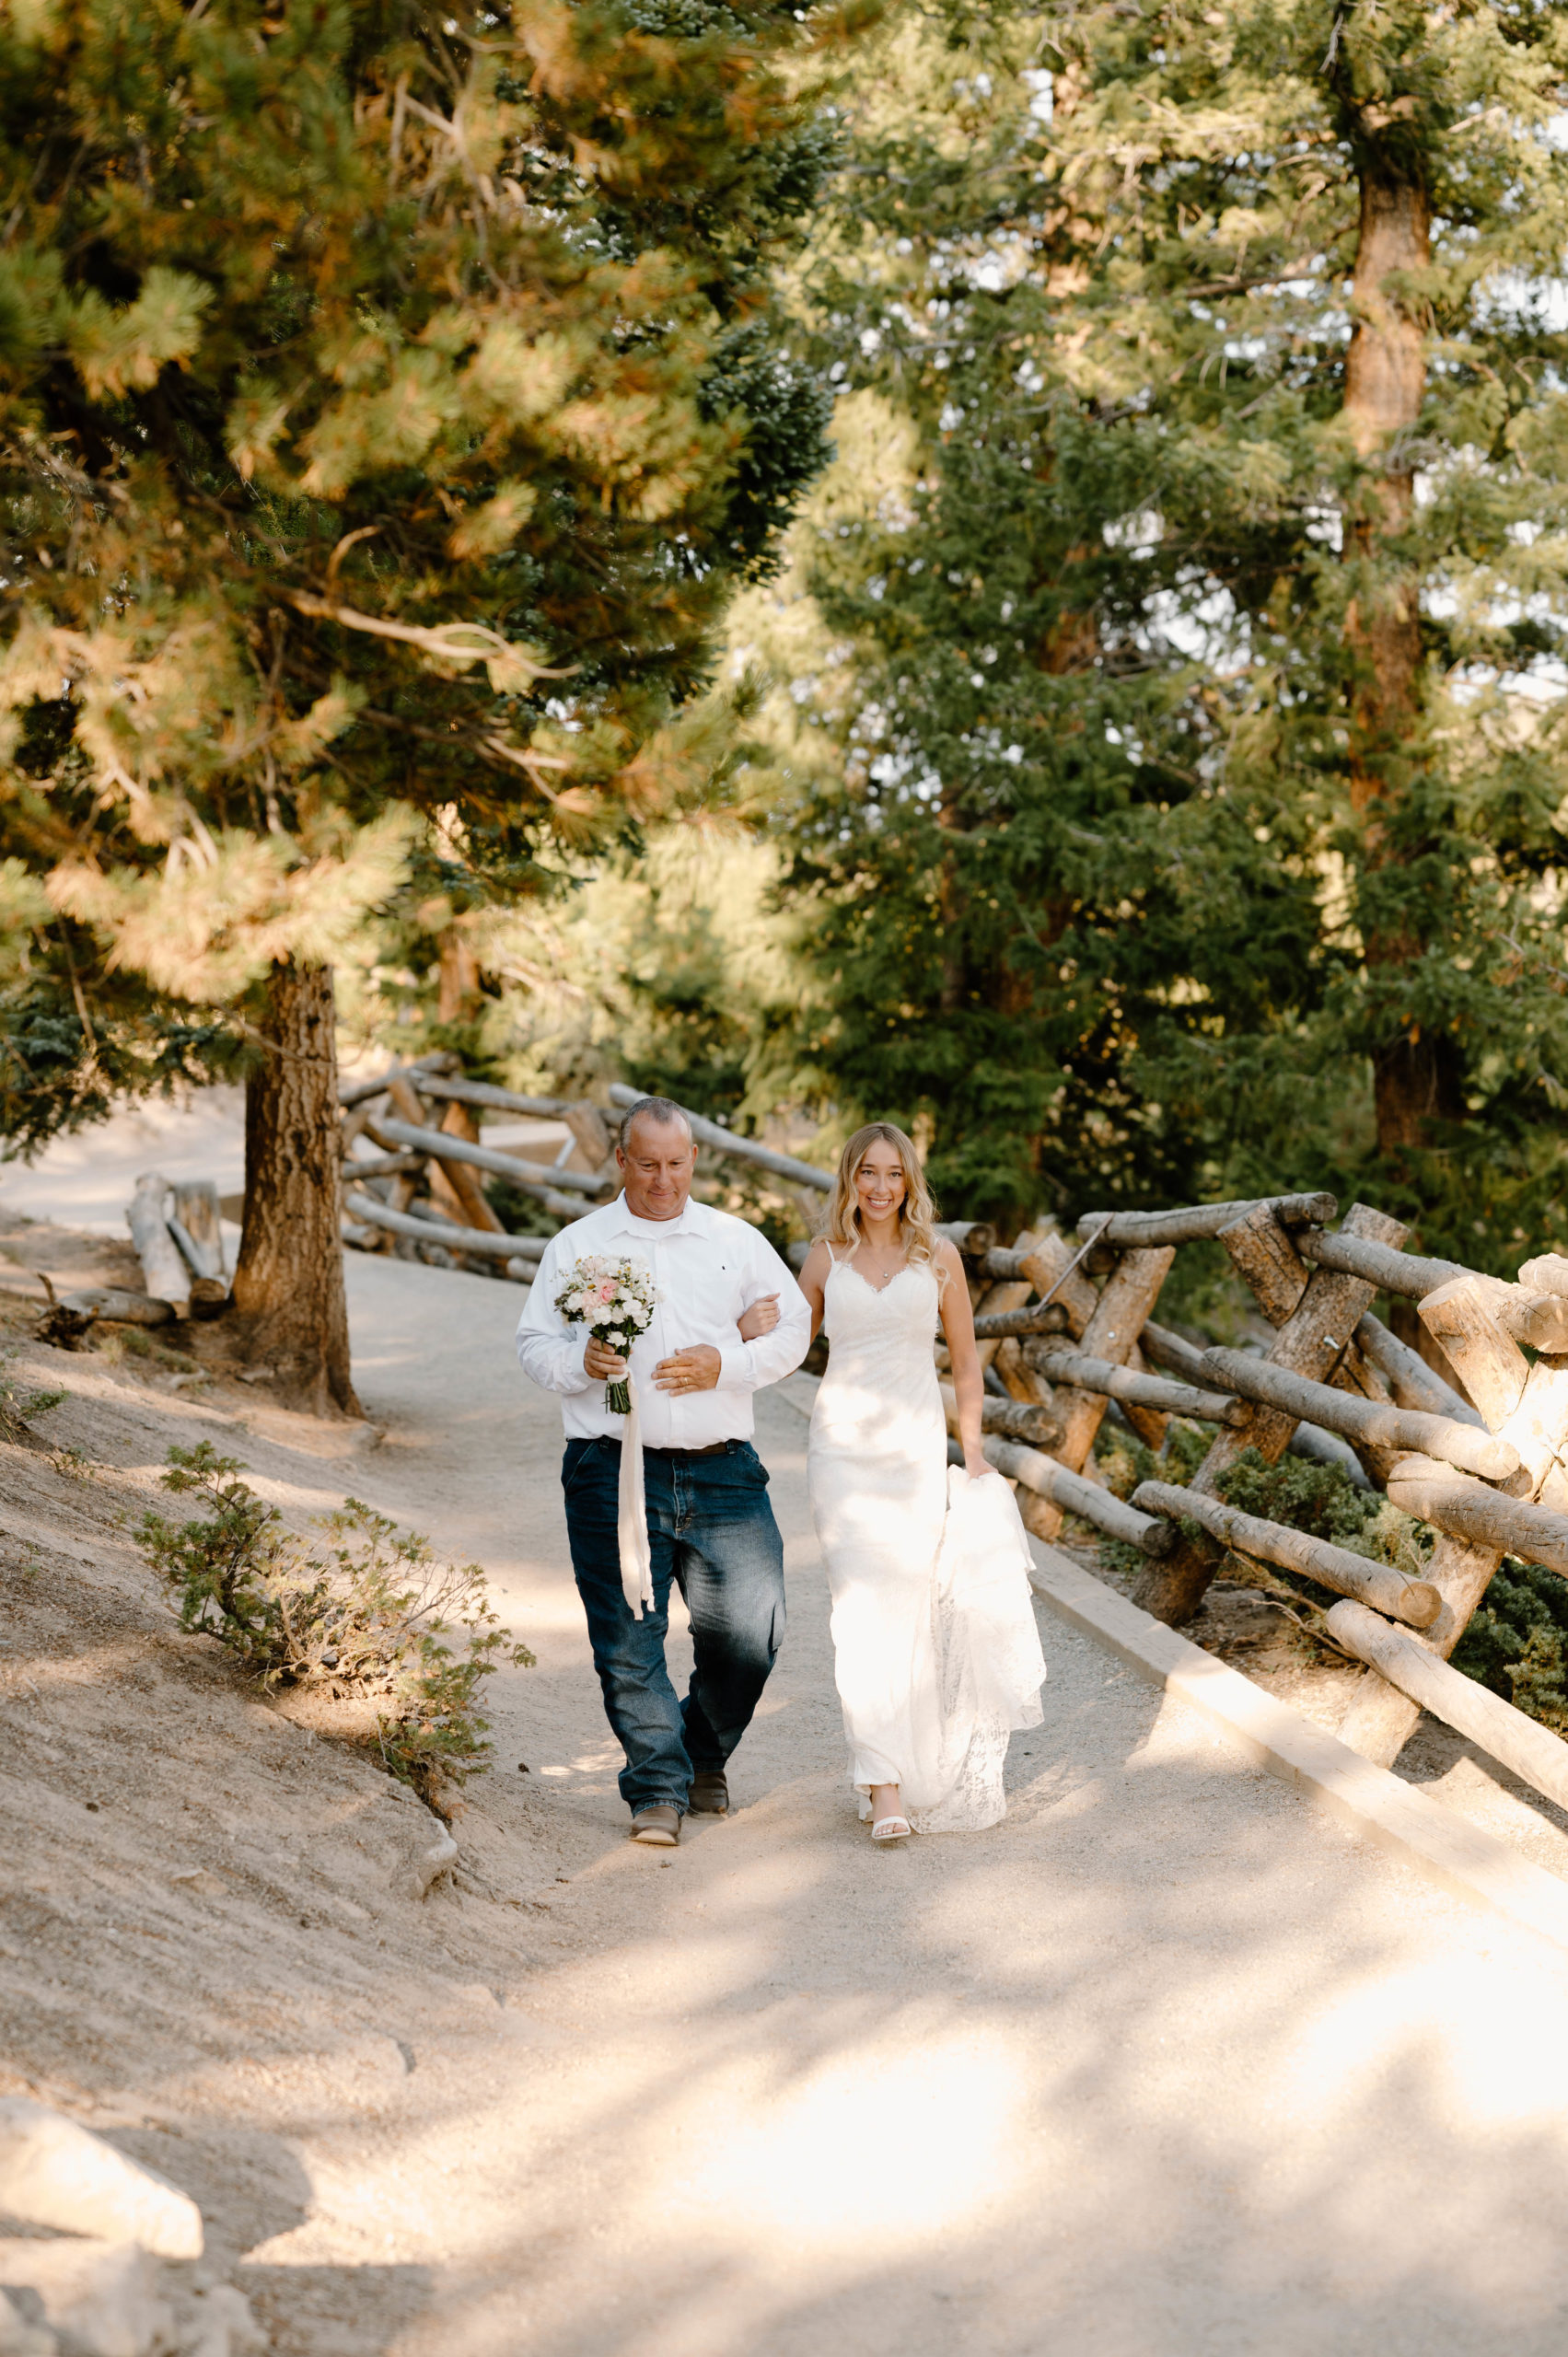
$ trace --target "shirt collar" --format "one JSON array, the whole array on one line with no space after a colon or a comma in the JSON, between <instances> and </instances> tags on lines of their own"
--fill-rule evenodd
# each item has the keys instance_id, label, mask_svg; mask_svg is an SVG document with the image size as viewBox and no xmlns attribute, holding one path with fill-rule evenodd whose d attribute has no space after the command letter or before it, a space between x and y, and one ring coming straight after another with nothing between
<instances>
[{"instance_id":1,"label":"shirt collar","mask_svg":"<svg viewBox=\"0 0 1568 2357\"><path fill-rule=\"evenodd\" d=\"M623 1190L612 1204L607 1207L604 1215L609 1234L626 1234L640 1241L655 1241L661 1237L689 1235L704 1237L712 1233L713 1216L712 1208L690 1196L679 1218L664 1222L645 1222L634 1227Z\"/></svg>"}]
</instances>

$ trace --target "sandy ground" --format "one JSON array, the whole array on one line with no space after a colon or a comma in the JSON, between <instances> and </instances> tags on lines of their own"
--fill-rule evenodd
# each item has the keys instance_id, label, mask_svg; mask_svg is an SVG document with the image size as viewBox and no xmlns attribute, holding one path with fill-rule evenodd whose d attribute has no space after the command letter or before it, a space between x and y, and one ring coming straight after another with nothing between
<instances>
[{"instance_id":1,"label":"sandy ground","mask_svg":"<svg viewBox=\"0 0 1568 2357\"><path fill-rule=\"evenodd\" d=\"M1046 1724L1014 1745L1009 1819L993 1832L871 1852L844 1784L820 1571L808 1530L801 1418L776 1394L760 1400L759 1432L787 1547L792 1631L761 1717L735 1763L736 1816L695 1830L673 1857L630 1848L565 1555L554 1410L523 1384L510 1354L518 1289L460 1273L348 1256L363 1430L321 1430L164 1363L16 1349L9 1377L71 1392L38 1420L57 1455L0 1451L6 1626L0 1787L9 1825L0 1928L7 2084L68 2105L189 2187L210 2215L215 2251L292 2357L968 2357L1187 2352L1559 2352L1568 2336L1568 1960L1446 1898L1328 1823L1083 1640L1047 1620ZM540 1657L499 1696L495 1769L470 1790L464 1884L416 1906L388 1887L422 1831L421 1813L365 1763L254 1701L207 1642L180 1637L127 1538L168 1441L206 1435L249 1461L257 1485L298 1515L354 1492L490 1566L509 1620ZM29 1265L87 1268L93 1253L55 1231L11 1230L6 1308L17 1337Z\"/></svg>"}]
</instances>

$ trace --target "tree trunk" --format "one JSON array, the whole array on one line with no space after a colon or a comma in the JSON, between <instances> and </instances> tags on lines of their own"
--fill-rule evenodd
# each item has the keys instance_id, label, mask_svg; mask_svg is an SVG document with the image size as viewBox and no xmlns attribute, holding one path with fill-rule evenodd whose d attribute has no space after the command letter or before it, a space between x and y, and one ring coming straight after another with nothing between
<instances>
[{"instance_id":1,"label":"tree trunk","mask_svg":"<svg viewBox=\"0 0 1568 2357\"><path fill-rule=\"evenodd\" d=\"M1384 545L1408 529L1413 504L1413 468L1398 445L1417 425L1425 389L1425 328L1392 279L1426 269L1430 259L1431 202L1414 153L1376 135L1358 151L1362 210L1353 287L1355 322L1347 354L1343 413L1358 455L1383 464L1370 500L1346 520L1345 551L1369 578L1346 612L1347 641L1355 667L1350 714L1350 788L1369 871L1409 854L1397 840L1398 807L1420 755L1421 659L1419 586L1414 573L1391 566ZM1463 1073L1453 1041L1425 1030L1406 1012L1398 1033L1378 1042L1372 1052L1378 1153L1398 1168L1437 1124L1462 1117ZM1386 969L1411 966L1421 954L1422 941L1404 927L1365 929L1367 964Z\"/></svg>"},{"instance_id":2,"label":"tree trunk","mask_svg":"<svg viewBox=\"0 0 1568 2357\"><path fill-rule=\"evenodd\" d=\"M288 961L273 966L261 1030L268 1046L247 1086L245 1214L232 1295L250 1362L274 1369L280 1391L289 1405L319 1415L362 1413L352 1385L340 1223L342 1200L333 980L330 968Z\"/></svg>"},{"instance_id":3,"label":"tree trunk","mask_svg":"<svg viewBox=\"0 0 1568 2357\"><path fill-rule=\"evenodd\" d=\"M438 936L437 1022L444 1027L472 1021L480 1011L482 1000L479 968L473 953L455 925L447 925Z\"/></svg>"}]
</instances>

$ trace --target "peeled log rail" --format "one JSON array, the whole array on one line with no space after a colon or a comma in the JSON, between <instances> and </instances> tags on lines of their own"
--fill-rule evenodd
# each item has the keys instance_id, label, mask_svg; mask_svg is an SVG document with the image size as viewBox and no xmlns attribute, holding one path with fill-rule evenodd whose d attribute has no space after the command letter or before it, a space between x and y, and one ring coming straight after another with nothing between
<instances>
[{"instance_id":1,"label":"peeled log rail","mask_svg":"<svg viewBox=\"0 0 1568 2357\"><path fill-rule=\"evenodd\" d=\"M1430 1628L1441 1610L1442 1597L1430 1583L1407 1579L1402 1573L1295 1529L1245 1514L1217 1499L1172 1484L1145 1480L1133 1494L1133 1505L1177 1521L1185 1516L1196 1522L1234 1551L1298 1573L1419 1629Z\"/></svg>"},{"instance_id":2,"label":"peeled log rail","mask_svg":"<svg viewBox=\"0 0 1568 2357\"><path fill-rule=\"evenodd\" d=\"M1145 1357L1197 1387L1208 1387L1212 1379L1202 1351L1153 1320L1147 1320L1140 1333L1140 1346Z\"/></svg>"},{"instance_id":3,"label":"peeled log rail","mask_svg":"<svg viewBox=\"0 0 1568 2357\"><path fill-rule=\"evenodd\" d=\"M343 1178L345 1183L401 1175L413 1175L425 1168L429 1157L422 1153L397 1151L362 1157L346 1156L343 1165Z\"/></svg>"},{"instance_id":4,"label":"peeled log rail","mask_svg":"<svg viewBox=\"0 0 1568 2357\"><path fill-rule=\"evenodd\" d=\"M1364 1445L1420 1452L1491 1481L1507 1480L1521 1470L1518 1454L1510 1445L1448 1418L1366 1400L1238 1352L1214 1348L1202 1354L1212 1376L1244 1398L1314 1422Z\"/></svg>"},{"instance_id":5,"label":"peeled log rail","mask_svg":"<svg viewBox=\"0 0 1568 2357\"><path fill-rule=\"evenodd\" d=\"M523 1095L492 1085L443 1074L421 1073L415 1083L422 1096L545 1119L559 1119L574 1109L577 1099Z\"/></svg>"},{"instance_id":6,"label":"peeled log rail","mask_svg":"<svg viewBox=\"0 0 1568 2357\"><path fill-rule=\"evenodd\" d=\"M796 1185L808 1186L824 1192L830 1191L833 1182L831 1174L733 1132L682 1108L694 1139L722 1153L749 1162ZM623 1110L638 1102L642 1094L623 1084L612 1084L609 1093L613 1102Z\"/></svg>"},{"instance_id":7,"label":"peeled log rail","mask_svg":"<svg viewBox=\"0 0 1568 2357\"><path fill-rule=\"evenodd\" d=\"M428 1156L466 1164L507 1178L545 1202L546 1208L565 1219L575 1219L586 1215L590 1204L582 1199L600 1192L600 1181L596 1174L576 1173L529 1164L456 1135L383 1117L371 1123L371 1134L394 1145L421 1148Z\"/></svg>"},{"instance_id":8,"label":"peeled log rail","mask_svg":"<svg viewBox=\"0 0 1568 2357\"><path fill-rule=\"evenodd\" d=\"M1389 1475L1388 1495L1401 1510L1475 1546L1494 1548L1527 1562L1539 1563L1568 1578L1568 1515L1531 1501L1511 1497L1479 1481L1460 1478L1446 1465L1418 1455L1400 1459Z\"/></svg>"},{"instance_id":9,"label":"peeled log rail","mask_svg":"<svg viewBox=\"0 0 1568 2357\"><path fill-rule=\"evenodd\" d=\"M1059 1301L978 1316L974 1321L974 1331L977 1341L1045 1333L1059 1334L1065 1330L1068 1321L1066 1309Z\"/></svg>"},{"instance_id":10,"label":"peeled log rail","mask_svg":"<svg viewBox=\"0 0 1568 2357\"><path fill-rule=\"evenodd\" d=\"M400 1212L355 1190L346 1195L344 1208L355 1220L424 1242L439 1243L460 1254L506 1260L517 1257L528 1260L537 1259L543 1250L542 1239L460 1227Z\"/></svg>"},{"instance_id":11,"label":"peeled log rail","mask_svg":"<svg viewBox=\"0 0 1568 2357\"><path fill-rule=\"evenodd\" d=\"M995 1243L995 1230L993 1223L954 1221L935 1223L935 1233L952 1243L960 1255L968 1259L985 1260L992 1255Z\"/></svg>"},{"instance_id":12,"label":"peeled log rail","mask_svg":"<svg viewBox=\"0 0 1568 2357\"><path fill-rule=\"evenodd\" d=\"M394 1079L400 1077L416 1086L457 1064L459 1059L447 1051L436 1051L431 1057L415 1059L412 1063L396 1062L377 1077L354 1081L340 1081L337 1093L339 1107L345 1111L364 1104L388 1092Z\"/></svg>"},{"instance_id":13,"label":"peeled log rail","mask_svg":"<svg viewBox=\"0 0 1568 2357\"><path fill-rule=\"evenodd\" d=\"M1214 1422L1237 1423L1248 1411L1235 1397L1136 1371L1076 1351L1053 1349L1036 1343L1026 1351L1027 1363L1049 1379L1169 1413Z\"/></svg>"},{"instance_id":14,"label":"peeled log rail","mask_svg":"<svg viewBox=\"0 0 1568 2357\"><path fill-rule=\"evenodd\" d=\"M1296 1237L1296 1248L1303 1258L1320 1267L1363 1279L1381 1290L1417 1299L1458 1276L1469 1273L1456 1263L1408 1253L1367 1237L1309 1229Z\"/></svg>"},{"instance_id":15,"label":"peeled log rail","mask_svg":"<svg viewBox=\"0 0 1568 2357\"><path fill-rule=\"evenodd\" d=\"M1175 1527L1161 1518L1148 1515L1118 1500L1111 1492L1071 1471L1036 1450L1005 1439L988 1436L982 1443L987 1460L1002 1473L1052 1503L1060 1509L1091 1523L1108 1535L1154 1556L1164 1554L1176 1541Z\"/></svg>"},{"instance_id":16,"label":"peeled log rail","mask_svg":"<svg viewBox=\"0 0 1568 2357\"><path fill-rule=\"evenodd\" d=\"M1283 1225L1294 1228L1320 1223L1337 1216L1338 1202L1333 1195L1323 1192L1234 1201L1174 1209L1167 1212L1089 1213L1076 1223L1079 1237L1117 1247L1177 1245L1208 1239L1263 1202Z\"/></svg>"},{"instance_id":17,"label":"peeled log rail","mask_svg":"<svg viewBox=\"0 0 1568 2357\"><path fill-rule=\"evenodd\" d=\"M1063 1428L1060 1420L1045 1406L1001 1399L987 1395L982 1401L982 1432L1019 1441L1048 1450L1060 1441ZM958 1414L956 1392L951 1385L943 1382L940 1387L948 1429L958 1436Z\"/></svg>"},{"instance_id":18,"label":"peeled log rail","mask_svg":"<svg viewBox=\"0 0 1568 2357\"><path fill-rule=\"evenodd\" d=\"M1330 1608L1325 1621L1335 1640L1416 1704L1432 1712L1547 1798L1568 1809L1568 1745L1508 1702L1454 1668L1422 1643L1356 1603L1342 1603Z\"/></svg>"},{"instance_id":19,"label":"peeled log rail","mask_svg":"<svg viewBox=\"0 0 1568 2357\"><path fill-rule=\"evenodd\" d=\"M1400 1406L1420 1409L1486 1430L1485 1421L1470 1403L1463 1399L1423 1360L1368 1311L1357 1324L1354 1338L1367 1358L1388 1380Z\"/></svg>"}]
</instances>

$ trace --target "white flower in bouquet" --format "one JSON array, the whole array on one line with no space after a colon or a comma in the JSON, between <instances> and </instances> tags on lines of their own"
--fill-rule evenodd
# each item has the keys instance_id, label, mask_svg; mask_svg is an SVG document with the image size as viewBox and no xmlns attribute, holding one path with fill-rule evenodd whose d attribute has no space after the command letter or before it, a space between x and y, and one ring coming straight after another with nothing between
<instances>
[{"instance_id":1,"label":"white flower in bouquet","mask_svg":"<svg viewBox=\"0 0 1568 2357\"><path fill-rule=\"evenodd\" d=\"M621 1355L634 1334L645 1331L659 1295L648 1268L633 1260L611 1260L599 1254L583 1257L564 1279L556 1297L556 1308L569 1323L584 1322L591 1338L604 1343ZM606 1406L610 1413L624 1415L630 1411L630 1392L626 1380L611 1380L606 1386Z\"/></svg>"}]
</instances>

